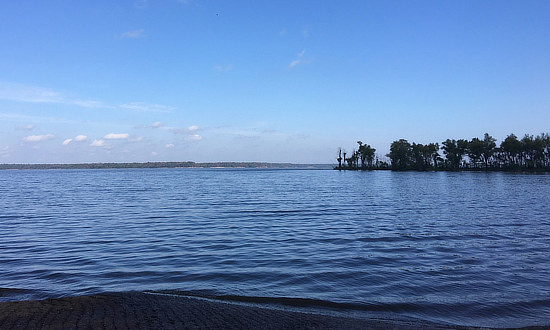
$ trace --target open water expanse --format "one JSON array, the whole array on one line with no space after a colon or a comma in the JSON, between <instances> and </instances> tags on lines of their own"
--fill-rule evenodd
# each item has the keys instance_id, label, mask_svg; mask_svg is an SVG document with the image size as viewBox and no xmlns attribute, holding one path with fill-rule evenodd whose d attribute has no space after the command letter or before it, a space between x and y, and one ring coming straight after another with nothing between
<instances>
[{"instance_id":1,"label":"open water expanse","mask_svg":"<svg viewBox=\"0 0 550 330\"><path fill-rule=\"evenodd\" d=\"M418 172L344 172L324 170L166 169L111 170L52 170L0 171L0 301L7 301L133 290L181 290L213 295L258 296L276 299L282 297L315 299L309 303L358 311L468 325L503 326L550 325L550 174Z\"/></svg>"}]
</instances>

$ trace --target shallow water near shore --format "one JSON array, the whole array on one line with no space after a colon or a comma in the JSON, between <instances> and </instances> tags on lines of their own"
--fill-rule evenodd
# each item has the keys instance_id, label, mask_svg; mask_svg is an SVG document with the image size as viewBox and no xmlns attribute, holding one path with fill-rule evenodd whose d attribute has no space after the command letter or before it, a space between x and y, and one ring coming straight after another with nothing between
<instances>
[{"instance_id":1,"label":"shallow water near shore","mask_svg":"<svg viewBox=\"0 0 550 330\"><path fill-rule=\"evenodd\" d=\"M192 291L214 296L265 297L277 302L280 297L307 299L308 304L361 311L385 313L463 325L500 326L550 325L550 174L417 172L344 172L324 170L177 169L60 170L0 171L0 302L130 290L169 290Z\"/></svg>"}]
</instances>

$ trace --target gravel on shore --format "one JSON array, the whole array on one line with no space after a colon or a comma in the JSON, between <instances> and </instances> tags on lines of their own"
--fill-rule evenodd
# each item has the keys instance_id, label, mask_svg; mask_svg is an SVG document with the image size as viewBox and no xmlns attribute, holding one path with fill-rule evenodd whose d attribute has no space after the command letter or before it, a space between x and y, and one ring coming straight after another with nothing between
<instances>
[{"instance_id":1,"label":"gravel on shore","mask_svg":"<svg viewBox=\"0 0 550 330\"><path fill-rule=\"evenodd\" d=\"M442 325L421 321L410 321L371 319L364 319L278 309L209 300L183 296L150 294L138 292L124 292L41 300L0 303L0 329L465 329L467 328Z\"/></svg>"}]
</instances>

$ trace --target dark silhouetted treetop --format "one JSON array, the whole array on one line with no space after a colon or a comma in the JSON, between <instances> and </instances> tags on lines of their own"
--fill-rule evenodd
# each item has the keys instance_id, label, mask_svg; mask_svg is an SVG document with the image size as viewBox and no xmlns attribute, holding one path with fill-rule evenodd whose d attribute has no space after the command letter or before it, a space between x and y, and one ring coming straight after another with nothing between
<instances>
[{"instance_id":1,"label":"dark silhouetted treetop","mask_svg":"<svg viewBox=\"0 0 550 330\"><path fill-rule=\"evenodd\" d=\"M341 148L338 157L338 165L335 169L347 170L370 169L415 170L419 171L438 170L475 170L524 171L550 171L550 135L546 133L535 136L526 134L520 141L515 134L508 135L497 148L497 140L486 132L482 139L475 137L470 140L462 139L447 139L441 143L441 147L436 143L421 144L416 142L411 143L405 139L401 139L391 142L390 151L386 156L390 159L390 164L380 161L375 154L375 149L358 140L359 147L357 151L353 151L352 156L347 159L344 151L344 165L341 161Z\"/></svg>"}]
</instances>

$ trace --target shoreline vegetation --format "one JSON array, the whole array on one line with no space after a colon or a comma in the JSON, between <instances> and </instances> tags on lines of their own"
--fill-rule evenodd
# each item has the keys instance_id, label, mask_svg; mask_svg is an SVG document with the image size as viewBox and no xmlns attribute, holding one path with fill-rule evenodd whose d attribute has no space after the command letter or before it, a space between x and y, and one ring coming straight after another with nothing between
<instances>
[{"instance_id":1,"label":"shoreline vegetation","mask_svg":"<svg viewBox=\"0 0 550 330\"><path fill-rule=\"evenodd\" d=\"M232 168L265 169L332 169L332 165L328 164L303 164L281 163L253 162L218 162L198 163L190 161L184 162L148 162L116 163L86 163L64 164L0 164L0 170L19 170L52 169L118 169L163 168Z\"/></svg>"},{"instance_id":2,"label":"shoreline vegetation","mask_svg":"<svg viewBox=\"0 0 550 330\"><path fill-rule=\"evenodd\" d=\"M383 158L375 154L376 149L358 140L358 149L353 151L350 155L340 147L338 153L336 170L384 170L407 171L509 171L546 172L550 171L550 136L547 132L536 136L526 134L521 140L514 134L508 135L497 147L496 140L486 132L482 139L475 137L470 140L461 139L457 140L449 139L442 142L441 146L437 143L421 144L411 143L405 139L400 139L392 142L389 153Z\"/></svg>"}]
</instances>

